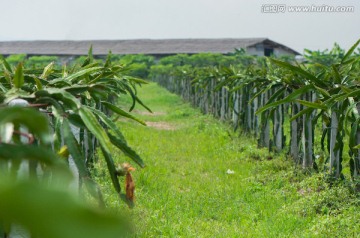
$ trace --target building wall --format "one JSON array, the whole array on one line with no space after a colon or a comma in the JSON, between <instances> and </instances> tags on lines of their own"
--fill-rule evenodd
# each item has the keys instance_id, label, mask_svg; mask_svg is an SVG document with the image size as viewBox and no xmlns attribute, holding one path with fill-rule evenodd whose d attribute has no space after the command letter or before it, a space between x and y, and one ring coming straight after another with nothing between
<instances>
[{"instance_id":1,"label":"building wall","mask_svg":"<svg viewBox=\"0 0 360 238\"><path fill-rule=\"evenodd\" d=\"M249 47L249 49L248 47L246 51L247 53L248 54L254 56L263 56L264 54L264 50L263 48Z\"/></svg>"},{"instance_id":2,"label":"building wall","mask_svg":"<svg viewBox=\"0 0 360 238\"><path fill-rule=\"evenodd\" d=\"M274 49L274 53L276 56L283 55L294 56L294 55L293 53L286 50L282 48L276 48Z\"/></svg>"},{"instance_id":3,"label":"building wall","mask_svg":"<svg viewBox=\"0 0 360 238\"><path fill-rule=\"evenodd\" d=\"M264 48L265 48L263 44L258 44L258 45L251 47L247 48L247 54L257 56L264 56ZM275 56L286 55L294 55L294 53L285 49L278 47L271 47L267 46L266 48L271 48L274 50L274 54Z\"/></svg>"}]
</instances>

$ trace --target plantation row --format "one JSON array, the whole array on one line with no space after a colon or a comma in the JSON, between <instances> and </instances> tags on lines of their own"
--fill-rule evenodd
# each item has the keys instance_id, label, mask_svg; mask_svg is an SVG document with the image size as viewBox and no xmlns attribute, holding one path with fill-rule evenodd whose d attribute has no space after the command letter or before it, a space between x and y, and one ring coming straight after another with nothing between
<instances>
[{"instance_id":1,"label":"plantation row","mask_svg":"<svg viewBox=\"0 0 360 238\"><path fill-rule=\"evenodd\" d=\"M304 169L323 170L331 180L344 177L344 165L348 165L352 179L358 180L360 175L360 130L359 126L360 116L360 89L359 85L360 65L360 54L355 52L360 40L349 51L345 52L337 45L330 51L305 51L304 61L300 63L289 57L281 59L249 56L240 51L230 56L223 56L212 62L205 62L193 60L196 56L177 55L161 59L158 65L152 66L150 73L151 79L171 91L182 96L186 100L198 107L205 113L209 113L223 120L232 122L235 129L239 127L244 131L253 134L258 140L258 147L267 147L272 151L280 151L287 150L289 155Z\"/></svg>"},{"instance_id":2,"label":"plantation row","mask_svg":"<svg viewBox=\"0 0 360 238\"><path fill-rule=\"evenodd\" d=\"M46 67L49 63L54 62L54 68L58 70L62 69L63 65L67 65L67 67L75 67L82 64L87 58L87 56L81 56L73 58L69 57L62 58L57 56L28 56L24 54L17 54L6 57L6 62L10 65L16 66L20 63L23 63L24 67L28 69L31 68L38 68L38 69ZM148 76L150 66L154 65L155 62L154 57L145 55L108 55L113 64L122 65L123 69L123 73L130 76L142 78L147 78ZM93 59L93 63L101 64L107 59ZM123 66L130 65L131 63L131 69Z\"/></svg>"},{"instance_id":3,"label":"plantation row","mask_svg":"<svg viewBox=\"0 0 360 238\"><path fill-rule=\"evenodd\" d=\"M55 188L61 187L67 191L72 178L68 164L74 164L80 181L75 186L78 190L84 185L88 194L103 207L104 203L101 192L94 180L91 170L99 158L104 158L115 190L122 197L119 176L126 176L128 182L128 165L121 166L114 163L112 156L116 147L141 167L145 166L140 157L128 146L122 133L110 116L115 115L129 118L144 123L116 105L119 99L127 95L133 99L132 110L137 102L147 108L137 96L135 86L146 82L127 75L124 65L112 63L111 56L105 61L94 60L90 48L89 55L69 68L56 66L53 62L41 68L37 65L27 65L26 61L14 65L1 57L0 82L0 166L1 171L0 198L0 234L7 238L11 231L11 223L20 223L33 235L40 237L72 237L76 234L81 234L81 237L118 237L125 227L119 217L93 211L75 202L69 197L62 197ZM126 202L132 203L132 191L126 191ZM102 157L98 156L97 151L102 151ZM63 228L67 224L73 228ZM54 223L48 223L49 220L54 220ZM16 209L21 205L24 209ZM38 201L43 201L47 206ZM46 222L47 228L43 227Z\"/></svg>"}]
</instances>

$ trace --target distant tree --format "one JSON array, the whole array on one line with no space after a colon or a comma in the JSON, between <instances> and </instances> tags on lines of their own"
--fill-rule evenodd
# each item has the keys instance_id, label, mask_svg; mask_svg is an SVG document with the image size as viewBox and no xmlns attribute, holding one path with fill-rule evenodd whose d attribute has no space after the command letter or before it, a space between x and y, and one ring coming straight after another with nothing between
<instances>
[{"instance_id":1,"label":"distant tree","mask_svg":"<svg viewBox=\"0 0 360 238\"><path fill-rule=\"evenodd\" d=\"M25 61L26 57L26 55L24 54L13 54L15 55L11 55L6 58L6 60L9 64L14 65L16 65L21 62Z\"/></svg>"},{"instance_id":2,"label":"distant tree","mask_svg":"<svg viewBox=\"0 0 360 238\"><path fill-rule=\"evenodd\" d=\"M54 61L55 65L61 65L59 58L56 56L31 56L33 57L29 57L25 62L25 66L28 68L39 68L44 67Z\"/></svg>"},{"instance_id":3,"label":"distant tree","mask_svg":"<svg viewBox=\"0 0 360 238\"><path fill-rule=\"evenodd\" d=\"M119 63L124 65L125 66L129 68L128 74L131 76L143 78L148 78L150 71L150 67L155 64L154 63L155 61L153 56L150 56L142 54L139 54L135 55L128 55L118 56L119 58Z\"/></svg>"}]
</instances>

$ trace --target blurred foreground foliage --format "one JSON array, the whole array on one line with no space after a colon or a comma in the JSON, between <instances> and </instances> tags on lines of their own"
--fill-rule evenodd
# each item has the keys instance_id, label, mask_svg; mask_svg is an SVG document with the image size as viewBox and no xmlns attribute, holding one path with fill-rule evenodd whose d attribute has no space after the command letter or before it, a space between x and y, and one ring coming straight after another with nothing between
<instances>
[{"instance_id":1,"label":"blurred foreground foliage","mask_svg":"<svg viewBox=\"0 0 360 238\"><path fill-rule=\"evenodd\" d=\"M113 63L110 54L105 61L94 60L91 47L88 55L81 64L74 64L70 68L57 66L57 57L31 57L28 62L22 55L10 58L10 64L5 58L0 58L0 179L0 226L3 237L16 237L17 232L24 230L28 237L121 237L130 232L130 226L125 218L112 214L101 208L105 206L101 190L94 181L91 170L99 158L98 152L102 152L114 188L120 198L129 203L121 189L118 177L128 174L123 167L115 164L112 158L115 148L121 151L141 167L144 167L144 163L137 153L130 148L120 130L115 124L110 116L125 117L146 125L126 110L116 106L116 102L126 96L132 99L131 111L137 102L149 110L136 95L136 87L147 82L128 75L124 66L118 63ZM89 194L99 205L98 209L83 203L71 189L81 191L82 199L86 199Z\"/></svg>"}]
</instances>

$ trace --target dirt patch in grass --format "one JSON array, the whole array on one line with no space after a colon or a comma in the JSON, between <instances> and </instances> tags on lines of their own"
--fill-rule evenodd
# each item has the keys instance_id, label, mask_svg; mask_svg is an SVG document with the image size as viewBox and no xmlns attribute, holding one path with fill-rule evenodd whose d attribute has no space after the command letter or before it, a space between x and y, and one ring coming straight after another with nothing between
<instances>
[{"instance_id":1,"label":"dirt patch in grass","mask_svg":"<svg viewBox=\"0 0 360 238\"><path fill-rule=\"evenodd\" d=\"M164 112L151 112L153 113L146 111L142 111L134 110L135 113L140 115L151 116L159 116L166 115L166 113Z\"/></svg>"},{"instance_id":2,"label":"dirt patch in grass","mask_svg":"<svg viewBox=\"0 0 360 238\"><path fill-rule=\"evenodd\" d=\"M147 121L146 123L148 127L152 127L160 130L176 130L177 128L173 125L166 122L151 122Z\"/></svg>"}]
</instances>

